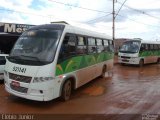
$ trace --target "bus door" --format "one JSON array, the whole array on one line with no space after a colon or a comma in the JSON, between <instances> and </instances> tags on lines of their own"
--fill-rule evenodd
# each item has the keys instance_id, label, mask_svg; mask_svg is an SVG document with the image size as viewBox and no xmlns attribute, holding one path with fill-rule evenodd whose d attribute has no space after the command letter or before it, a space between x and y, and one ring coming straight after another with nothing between
<instances>
[{"instance_id":1,"label":"bus door","mask_svg":"<svg viewBox=\"0 0 160 120\"><path fill-rule=\"evenodd\" d=\"M76 57L76 40L74 35L72 34L66 34L62 43L61 48L59 53L58 64L59 65L60 65L63 72L63 73L60 74L64 74L72 72L77 69L77 67L76 62L74 58Z\"/></svg>"},{"instance_id":2,"label":"bus door","mask_svg":"<svg viewBox=\"0 0 160 120\"><path fill-rule=\"evenodd\" d=\"M89 38L79 35L77 35L77 46L76 51L77 49L77 54L79 61L79 69L76 73L76 75L78 79L77 85L80 86L86 83L92 79L94 78L95 72L95 66L93 60L94 60L94 56L92 54L88 54L89 52L87 50L87 39Z\"/></svg>"}]
</instances>

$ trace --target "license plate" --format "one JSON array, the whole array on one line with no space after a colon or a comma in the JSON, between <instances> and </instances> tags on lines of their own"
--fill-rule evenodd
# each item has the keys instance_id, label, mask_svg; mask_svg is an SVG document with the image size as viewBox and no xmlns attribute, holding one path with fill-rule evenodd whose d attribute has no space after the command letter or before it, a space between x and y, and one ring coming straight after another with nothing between
<instances>
[{"instance_id":1,"label":"license plate","mask_svg":"<svg viewBox=\"0 0 160 120\"><path fill-rule=\"evenodd\" d=\"M20 85L20 83L15 81L12 81L11 84L12 85L16 87L19 87Z\"/></svg>"},{"instance_id":2,"label":"license plate","mask_svg":"<svg viewBox=\"0 0 160 120\"><path fill-rule=\"evenodd\" d=\"M129 62L129 60L125 59L124 59L121 61L128 62Z\"/></svg>"}]
</instances>

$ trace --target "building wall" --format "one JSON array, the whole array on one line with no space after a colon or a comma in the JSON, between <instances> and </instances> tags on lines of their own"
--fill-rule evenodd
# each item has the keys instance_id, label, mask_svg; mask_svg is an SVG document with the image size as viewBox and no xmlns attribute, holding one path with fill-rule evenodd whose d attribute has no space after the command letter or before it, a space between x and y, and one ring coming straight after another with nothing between
<instances>
[{"instance_id":1,"label":"building wall","mask_svg":"<svg viewBox=\"0 0 160 120\"><path fill-rule=\"evenodd\" d=\"M120 46L124 43L123 42L130 40L132 39L124 38L119 38L114 40L114 44L115 48L114 47L115 51L115 54L117 54Z\"/></svg>"}]
</instances>

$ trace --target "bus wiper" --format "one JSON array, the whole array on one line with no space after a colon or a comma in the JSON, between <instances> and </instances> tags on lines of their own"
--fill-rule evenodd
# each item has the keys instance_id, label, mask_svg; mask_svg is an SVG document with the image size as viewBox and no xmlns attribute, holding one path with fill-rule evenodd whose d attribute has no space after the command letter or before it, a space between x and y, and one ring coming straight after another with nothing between
<instances>
[{"instance_id":1,"label":"bus wiper","mask_svg":"<svg viewBox=\"0 0 160 120\"><path fill-rule=\"evenodd\" d=\"M26 60L33 60L39 62L44 63L44 61L42 61L37 57L32 56L20 55L21 58L25 58L23 57L27 58L31 58Z\"/></svg>"},{"instance_id":2,"label":"bus wiper","mask_svg":"<svg viewBox=\"0 0 160 120\"><path fill-rule=\"evenodd\" d=\"M18 61L22 61L21 57L19 56L9 56L5 58L13 62L14 62L18 60Z\"/></svg>"},{"instance_id":3,"label":"bus wiper","mask_svg":"<svg viewBox=\"0 0 160 120\"><path fill-rule=\"evenodd\" d=\"M21 57L19 56L8 56L5 58L10 59L21 59Z\"/></svg>"}]
</instances>

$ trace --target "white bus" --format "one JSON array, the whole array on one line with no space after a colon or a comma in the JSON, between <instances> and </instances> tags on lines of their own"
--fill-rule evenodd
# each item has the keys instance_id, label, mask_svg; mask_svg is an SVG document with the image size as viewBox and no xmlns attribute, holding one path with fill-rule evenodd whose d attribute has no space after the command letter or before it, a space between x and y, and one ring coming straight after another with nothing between
<instances>
[{"instance_id":1,"label":"white bus","mask_svg":"<svg viewBox=\"0 0 160 120\"><path fill-rule=\"evenodd\" d=\"M105 72L112 70L113 66L113 59L114 55L113 48L113 42L111 38L103 34L93 32L75 27L68 24L60 23L56 23L52 24L35 26L23 33L17 41L10 54L7 60L5 68L5 89L10 93L16 96L28 99L39 101L48 101L58 97L61 97L64 101L69 99L71 94L72 90L77 88L85 84L91 80L99 76L105 77Z\"/></svg>"},{"instance_id":2,"label":"white bus","mask_svg":"<svg viewBox=\"0 0 160 120\"><path fill-rule=\"evenodd\" d=\"M4 77L4 67L6 62L6 58L9 54L12 48L19 37L23 31L27 30L28 29L34 25L19 24L11 23L6 23L0 22L0 81L3 81Z\"/></svg>"},{"instance_id":3,"label":"white bus","mask_svg":"<svg viewBox=\"0 0 160 120\"><path fill-rule=\"evenodd\" d=\"M6 61L6 58L9 54L13 46L16 41L17 38L18 40L18 37L17 36L13 36L13 37L9 35L8 36L5 34L1 34L0 32L0 81L2 81L3 83L4 77L4 69Z\"/></svg>"},{"instance_id":4,"label":"white bus","mask_svg":"<svg viewBox=\"0 0 160 120\"><path fill-rule=\"evenodd\" d=\"M8 54L0 54L0 81L3 81L4 79L4 69L6 61L6 56L7 58Z\"/></svg>"},{"instance_id":5,"label":"white bus","mask_svg":"<svg viewBox=\"0 0 160 120\"><path fill-rule=\"evenodd\" d=\"M120 47L118 55L118 62L122 64L133 64L137 65L142 66L145 64L150 63L159 63L160 61L160 42L155 42L140 40L130 40L125 42L124 42L122 46Z\"/></svg>"}]
</instances>

